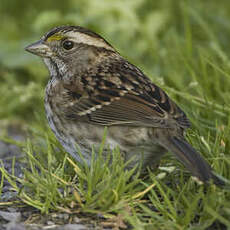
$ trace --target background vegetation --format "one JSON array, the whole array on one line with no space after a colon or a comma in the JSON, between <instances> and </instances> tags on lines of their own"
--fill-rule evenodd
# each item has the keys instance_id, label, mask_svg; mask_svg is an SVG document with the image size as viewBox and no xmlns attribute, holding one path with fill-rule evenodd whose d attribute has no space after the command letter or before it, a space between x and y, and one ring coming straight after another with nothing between
<instances>
[{"instance_id":1,"label":"background vegetation","mask_svg":"<svg viewBox=\"0 0 230 230\"><path fill-rule=\"evenodd\" d=\"M166 90L170 96L174 98L187 114L192 123L192 128L188 132L188 139L203 155L217 172L225 177L230 179L230 119L230 42L230 0L216 0L202 1L198 0L184 1L163 0L159 1L145 0L68 0L64 1L16 0L1 0L0 7L0 19L1 23L0 44L0 128L14 123L18 124L31 134L31 141L20 143L26 153L31 167L36 166L33 170L27 171L26 181L20 181L26 188L22 201L43 211L57 210L61 203L68 206L69 200L76 200L82 212L98 212L116 215L123 214L123 220L131 226L137 229L153 229L153 222L155 229L225 229L230 226L230 193L212 186L205 189L201 186L197 186L177 161L167 154L160 166L175 166L180 169L167 174L160 180L156 181L155 176L162 172L150 173L150 179L144 182L136 178L131 187L127 187L130 175L119 173L122 168L114 168L111 172L99 170L96 161L95 171L88 172L83 169L79 171L71 164L67 162L68 166L78 172L78 177L82 179L81 186L76 188L80 195L73 196L69 189L65 196L57 195L59 186L68 187L74 180L71 171L65 170L55 150L61 148L49 130L45 119L43 103L44 89L48 79L48 72L40 59L25 52L23 48L40 37L51 28L58 25L69 24L79 25L90 28L103 36L124 56L131 62L137 65L156 83ZM35 181L40 178L35 169L38 164L31 153L37 152L38 158L42 155L49 158L48 163L43 159L44 165L40 165L39 172L43 172L45 178ZM102 192L103 196L97 196L103 187L93 183L96 174L99 182L103 181L112 186L114 193L108 188ZM59 175L68 184L60 184L60 180L52 181L52 174ZM44 192L50 183L50 191L49 203ZM118 198L101 200L98 198L109 197L116 193ZM36 198L27 199L25 194L37 194ZM85 182L91 189L89 193L85 186ZM36 183L42 186L35 189ZM58 164L60 171L56 172ZM62 149L59 153L65 154ZM45 209L40 208L46 204ZM122 162L118 161L117 166Z\"/></svg>"}]
</instances>

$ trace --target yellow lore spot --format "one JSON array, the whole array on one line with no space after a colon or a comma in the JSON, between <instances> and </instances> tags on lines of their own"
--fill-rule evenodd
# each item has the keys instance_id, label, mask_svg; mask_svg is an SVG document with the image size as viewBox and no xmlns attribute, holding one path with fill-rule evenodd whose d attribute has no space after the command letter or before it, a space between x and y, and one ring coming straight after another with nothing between
<instances>
[{"instance_id":1,"label":"yellow lore spot","mask_svg":"<svg viewBox=\"0 0 230 230\"><path fill-rule=\"evenodd\" d=\"M49 42L54 41L58 41L63 39L65 37L63 35L59 34L55 34L51 36L46 40Z\"/></svg>"}]
</instances>

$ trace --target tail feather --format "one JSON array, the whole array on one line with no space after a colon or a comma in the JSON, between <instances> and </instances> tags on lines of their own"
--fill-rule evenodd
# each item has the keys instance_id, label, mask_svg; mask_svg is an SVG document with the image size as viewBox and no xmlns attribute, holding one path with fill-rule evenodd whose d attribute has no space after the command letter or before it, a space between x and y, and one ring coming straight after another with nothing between
<instances>
[{"instance_id":1,"label":"tail feather","mask_svg":"<svg viewBox=\"0 0 230 230\"><path fill-rule=\"evenodd\" d=\"M208 163L204 160L200 154L198 154L196 150L188 143L186 141L184 138L172 137L168 137L167 141L166 142L166 146L165 146L168 150L173 152L176 156L195 177L206 183L212 180L214 184L218 185L219 186L223 186L225 185L225 181L213 173L211 168Z\"/></svg>"}]
</instances>

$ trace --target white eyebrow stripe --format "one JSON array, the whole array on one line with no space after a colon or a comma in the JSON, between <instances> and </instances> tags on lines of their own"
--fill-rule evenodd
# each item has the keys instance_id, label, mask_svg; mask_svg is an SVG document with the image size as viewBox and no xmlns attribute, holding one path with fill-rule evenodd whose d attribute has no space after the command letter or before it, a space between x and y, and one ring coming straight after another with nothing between
<instances>
[{"instance_id":1,"label":"white eyebrow stripe","mask_svg":"<svg viewBox=\"0 0 230 230\"><path fill-rule=\"evenodd\" d=\"M77 31L73 32L68 32L66 33L68 37L69 37L74 41L77 43L82 43L88 45L104 48L108 50L110 50L114 51L114 49L110 46L102 39L93 37L89 35L80 32L76 32Z\"/></svg>"}]
</instances>

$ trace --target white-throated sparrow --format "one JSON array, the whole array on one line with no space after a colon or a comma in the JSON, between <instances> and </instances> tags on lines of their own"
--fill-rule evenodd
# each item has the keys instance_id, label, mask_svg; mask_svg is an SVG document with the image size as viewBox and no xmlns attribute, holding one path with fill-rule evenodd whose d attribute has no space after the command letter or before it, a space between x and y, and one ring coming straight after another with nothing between
<instances>
[{"instance_id":1,"label":"white-throated sparrow","mask_svg":"<svg viewBox=\"0 0 230 230\"><path fill-rule=\"evenodd\" d=\"M110 44L97 34L87 29L77 26L61 26L51 30L38 41L26 47L27 51L42 57L50 73L50 79L46 88L45 107L49 125L64 148L76 159L81 161L76 149L76 144L79 146L84 157L90 165L92 144L97 148L101 142L105 126L108 127L106 146L111 149L118 146L126 161L132 156L136 156L136 162L143 158L144 169L147 165L155 165L163 155L166 149L173 152L177 157L191 172L195 176L204 182L212 180L217 184L224 183L213 174L209 165L186 141L183 135L185 130L190 124L185 114L167 95L164 91L150 81L141 70L124 59Z\"/></svg>"}]
</instances>

